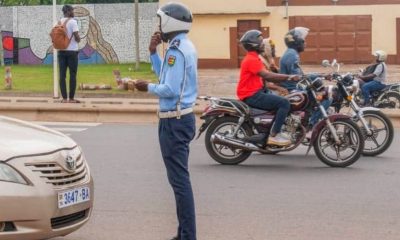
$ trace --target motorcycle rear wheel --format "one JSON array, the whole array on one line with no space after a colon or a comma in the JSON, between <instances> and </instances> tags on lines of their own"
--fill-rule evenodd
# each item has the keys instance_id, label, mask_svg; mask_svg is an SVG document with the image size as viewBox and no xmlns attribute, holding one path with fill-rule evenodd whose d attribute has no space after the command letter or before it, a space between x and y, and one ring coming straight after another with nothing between
<instances>
[{"instance_id":1,"label":"motorcycle rear wheel","mask_svg":"<svg viewBox=\"0 0 400 240\"><path fill-rule=\"evenodd\" d=\"M238 123L238 118L228 116L230 117L222 117L215 120L208 128L206 132L205 139L206 150L213 159L217 162L224 165L235 165L239 164L247 159L251 155L251 151L248 151L239 149L235 149L231 147L218 144L211 142L211 136L215 133L223 134L229 137L229 134L233 134L233 130L237 127ZM252 135L252 131L251 127L247 124L243 124L240 129L238 133L239 138L247 137Z\"/></svg>"},{"instance_id":2,"label":"motorcycle rear wheel","mask_svg":"<svg viewBox=\"0 0 400 240\"><path fill-rule=\"evenodd\" d=\"M392 100L395 104L394 109L396 109L400 108L400 94L399 94L395 92L390 92L386 94L381 98L383 99L387 99L390 103Z\"/></svg>"},{"instance_id":3,"label":"motorcycle rear wheel","mask_svg":"<svg viewBox=\"0 0 400 240\"><path fill-rule=\"evenodd\" d=\"M324 126L318 134L316 139L313 144L314 150L318 158L324 163L329 166L334 167L346 167L351 165L355 163L360 157L362 153L364 146L364 142L363 135L360 129L357 124L350 119L338 119L332 123L341 142L339 145L335 142L333 137L328 126ZM349 156L342 158L343 154L349 152ZM326 150L330 150L334 153L330 154Z\"/></svg>"},{"instance_id":4,"label":"motorcycle rear wheel","mask_svg":"<svg viewBox=\"0 0 400 240\"><path fill-rule=\"evenodd\" d=\"M367 121L369 128L372 132L372 134L368 135L362 124L360 120L357 122L361 129L363 134L364 139L364 143L363 156L376 156L386 151L390 146L393 140L394 135L394 131L392 123L388 117L383 113L379 111L364 111L363 114L364 119ZM379 133L384 132L383 135Z\"/></svg>"}]
</instances>

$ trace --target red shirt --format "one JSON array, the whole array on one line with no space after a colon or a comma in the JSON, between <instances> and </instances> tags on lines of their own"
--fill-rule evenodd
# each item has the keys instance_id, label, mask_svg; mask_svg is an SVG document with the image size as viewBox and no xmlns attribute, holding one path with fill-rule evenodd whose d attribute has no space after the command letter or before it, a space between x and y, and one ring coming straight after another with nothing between
<instances>
[{"instance_id":1,"label":"red shirt","mask_svg":"<svg viewBox=\"0 0 400 240\"><path fill-rule=\"evenodd\" d=\"M254 51L247 52L247 54L243 60L242 59L240 74L240 78L239 82L237 86L237 95L240 100L244 100L244 99L253 95L257 92L263 88L263 83L262 79L258 74L262 69L266 70L262 62L258 57L258 53Z\"/></svg>"}]
</instances>

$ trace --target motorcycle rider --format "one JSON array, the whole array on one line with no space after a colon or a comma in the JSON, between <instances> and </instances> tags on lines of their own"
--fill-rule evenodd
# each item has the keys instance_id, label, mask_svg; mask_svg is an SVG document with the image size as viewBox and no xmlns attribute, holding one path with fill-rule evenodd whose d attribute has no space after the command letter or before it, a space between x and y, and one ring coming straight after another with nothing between
<instances>
[{"instance_id":1,"label":"motorcycle rider","mask_svg":"<svg viewBox=\"0 0 400 240\"><path fill-rule=\"evenodd\" d=\"M284 54L280 60L280 74L296 74L301 75L302 71L300 67L300 53L304 51L306 46L306 42L305 39L309 33L309 29L304 27L296 27L290 30L285 36L285 42L287 49ZM309 130L322 118L322 114L320 110L316 110L311 116L309 122ZM295 82L286 81L280 84L289 91L298 90ZM332 100L326 99L321 102L322 106L326 109L328 109L332 102ZM315 79L318 75L311 75L310 79ZM329 75L323 75L323 77L328 78L331 76ZM310 132L307 137L309 138Z\"/></svg>"},{"instance_id":2,"label":"motorcycle rider","mask_svg":"<svg viewBox=\"0 0 400 240\"><path fill-rule=\"evenodd\" d=\"M259 57L259 55L264 50L262 33L257 30L248 30L242 37L240 41L247 53L241 64L240 75L240 79L237 88L237 95L239 99L243 101L251 107L271 111L276 111L276 117L268 139L266 144L281 146L286 146L291 144L290 140L280 134L281 128L290 109L290 105L288 100L280 96L270 93L268 89L264 89L263 81L271 81L279 82L287 80L292 81L298 81L300 76L280 74L268 72Z\"/></svg>"},{"instance_id":3,"label":"motorcycle rider","mask_svg":"<svg viewBox=\"0 0 400 240\"><path fill-rule=\"evenodd\" d=\"M381 90L385 88L386 84L387 67L385 63L387 56L386 51L378 50L373 53L375 57L375 63L367 67L363 74L358 76L362 81L361 83L361 89L364 100L363 105L369 105L370 97L372 92Z\"/></svg>"}]
</instances>

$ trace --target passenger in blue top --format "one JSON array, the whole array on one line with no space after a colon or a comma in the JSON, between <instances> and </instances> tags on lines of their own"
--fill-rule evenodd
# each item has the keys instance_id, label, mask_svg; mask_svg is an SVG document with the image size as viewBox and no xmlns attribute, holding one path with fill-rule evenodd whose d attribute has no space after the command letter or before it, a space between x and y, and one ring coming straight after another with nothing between
<instances>
[{"instance_id":1,"label":"passenger in blue top","mask_svg":"<svg viewBox=\"0 0 400 240\"><path fill-rule=\"evenodd\" d=\"M160 120L159 125L159 141L162 155L167 172L169 182L173 189L175 195L178 224L177 235L171 240L196 240L195 206L188 168L189 145L195 134L195 118L192 108L197 97L197 53L192 43L187 36L192 24L192 15L190 11L186 6L176 3L169 3L158 9L157 14L160 19L160 31L153 34L149 48L151 55L151 61L155 72L159 78L159 84L155 84L144 81L136 81L136 88L141 91L147 91L159 97L159 106L160 110L159 115ZM164 59L162 61L156 50L157 46L163 41L169 43Z\"/></svg>"},{"instance_id":2,"label":"passenger in blue top","mask_svg":"<svg viewBox=\"0 0 400 240\"><path fill-rule=\"evenodd\" d=\"M308 34L309 30L308 28L301 27L297 27L290 30L285 36L285 43L287 47L286 51L280 60L280 73L290 75L294 74L298 75L302 75L303 73L300 67L300 53L304 51L306 46L305 38ZM322 118L322 114L320 110L316 110L311 116L309 122L309 130ZM287 89L289 92L297 90L297 83L290 81L281 82L281 86ZM328 109L332 102L332 99L326 99L321 102L321 105L326 109ZM310 77L312 80L319 76L319 74L311 75ZM310 130L306 136L308 138L312 137L311 136L311 131ZM321 75L321 76L329 79L330 75Z\"/></svg>"},{"instance_id":3,"label":"passenger in blue top","mask_svg":"<svg viewBox=\"0 0 400 240\"><path fill-rule=\"evenodd\" d=\"M297 27L289 31L285 36L285 42L287 49L283 55L280 60L280 73L284 74L293 75L291 74L299 75L303 74L300 68L300 53L304 51L305 47L305 39L308 34L309 29L302 27ZM279 84L286 88L289 92L297 89L297 83L292 81L286 81Z\"/></svg>"}]
</instances>

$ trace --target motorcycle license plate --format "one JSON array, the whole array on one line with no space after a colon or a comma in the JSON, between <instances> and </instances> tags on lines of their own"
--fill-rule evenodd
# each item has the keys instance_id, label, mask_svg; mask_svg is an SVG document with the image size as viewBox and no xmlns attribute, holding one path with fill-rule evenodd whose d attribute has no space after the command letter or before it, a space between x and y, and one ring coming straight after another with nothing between
<instances>
[{"instance_id":1,"label":"motorcycle license plate","mask_svg":"<svg viewBox=\"0 0 400 240\"><path fill-rule=\"evenodd\" d=\"M79 187L81 188L77 188L62 192L58 193L58 208L63 208L67 207L81 203L86 202L90 200L90 191L89 187Z\"/></svg>"}]
</instances>

